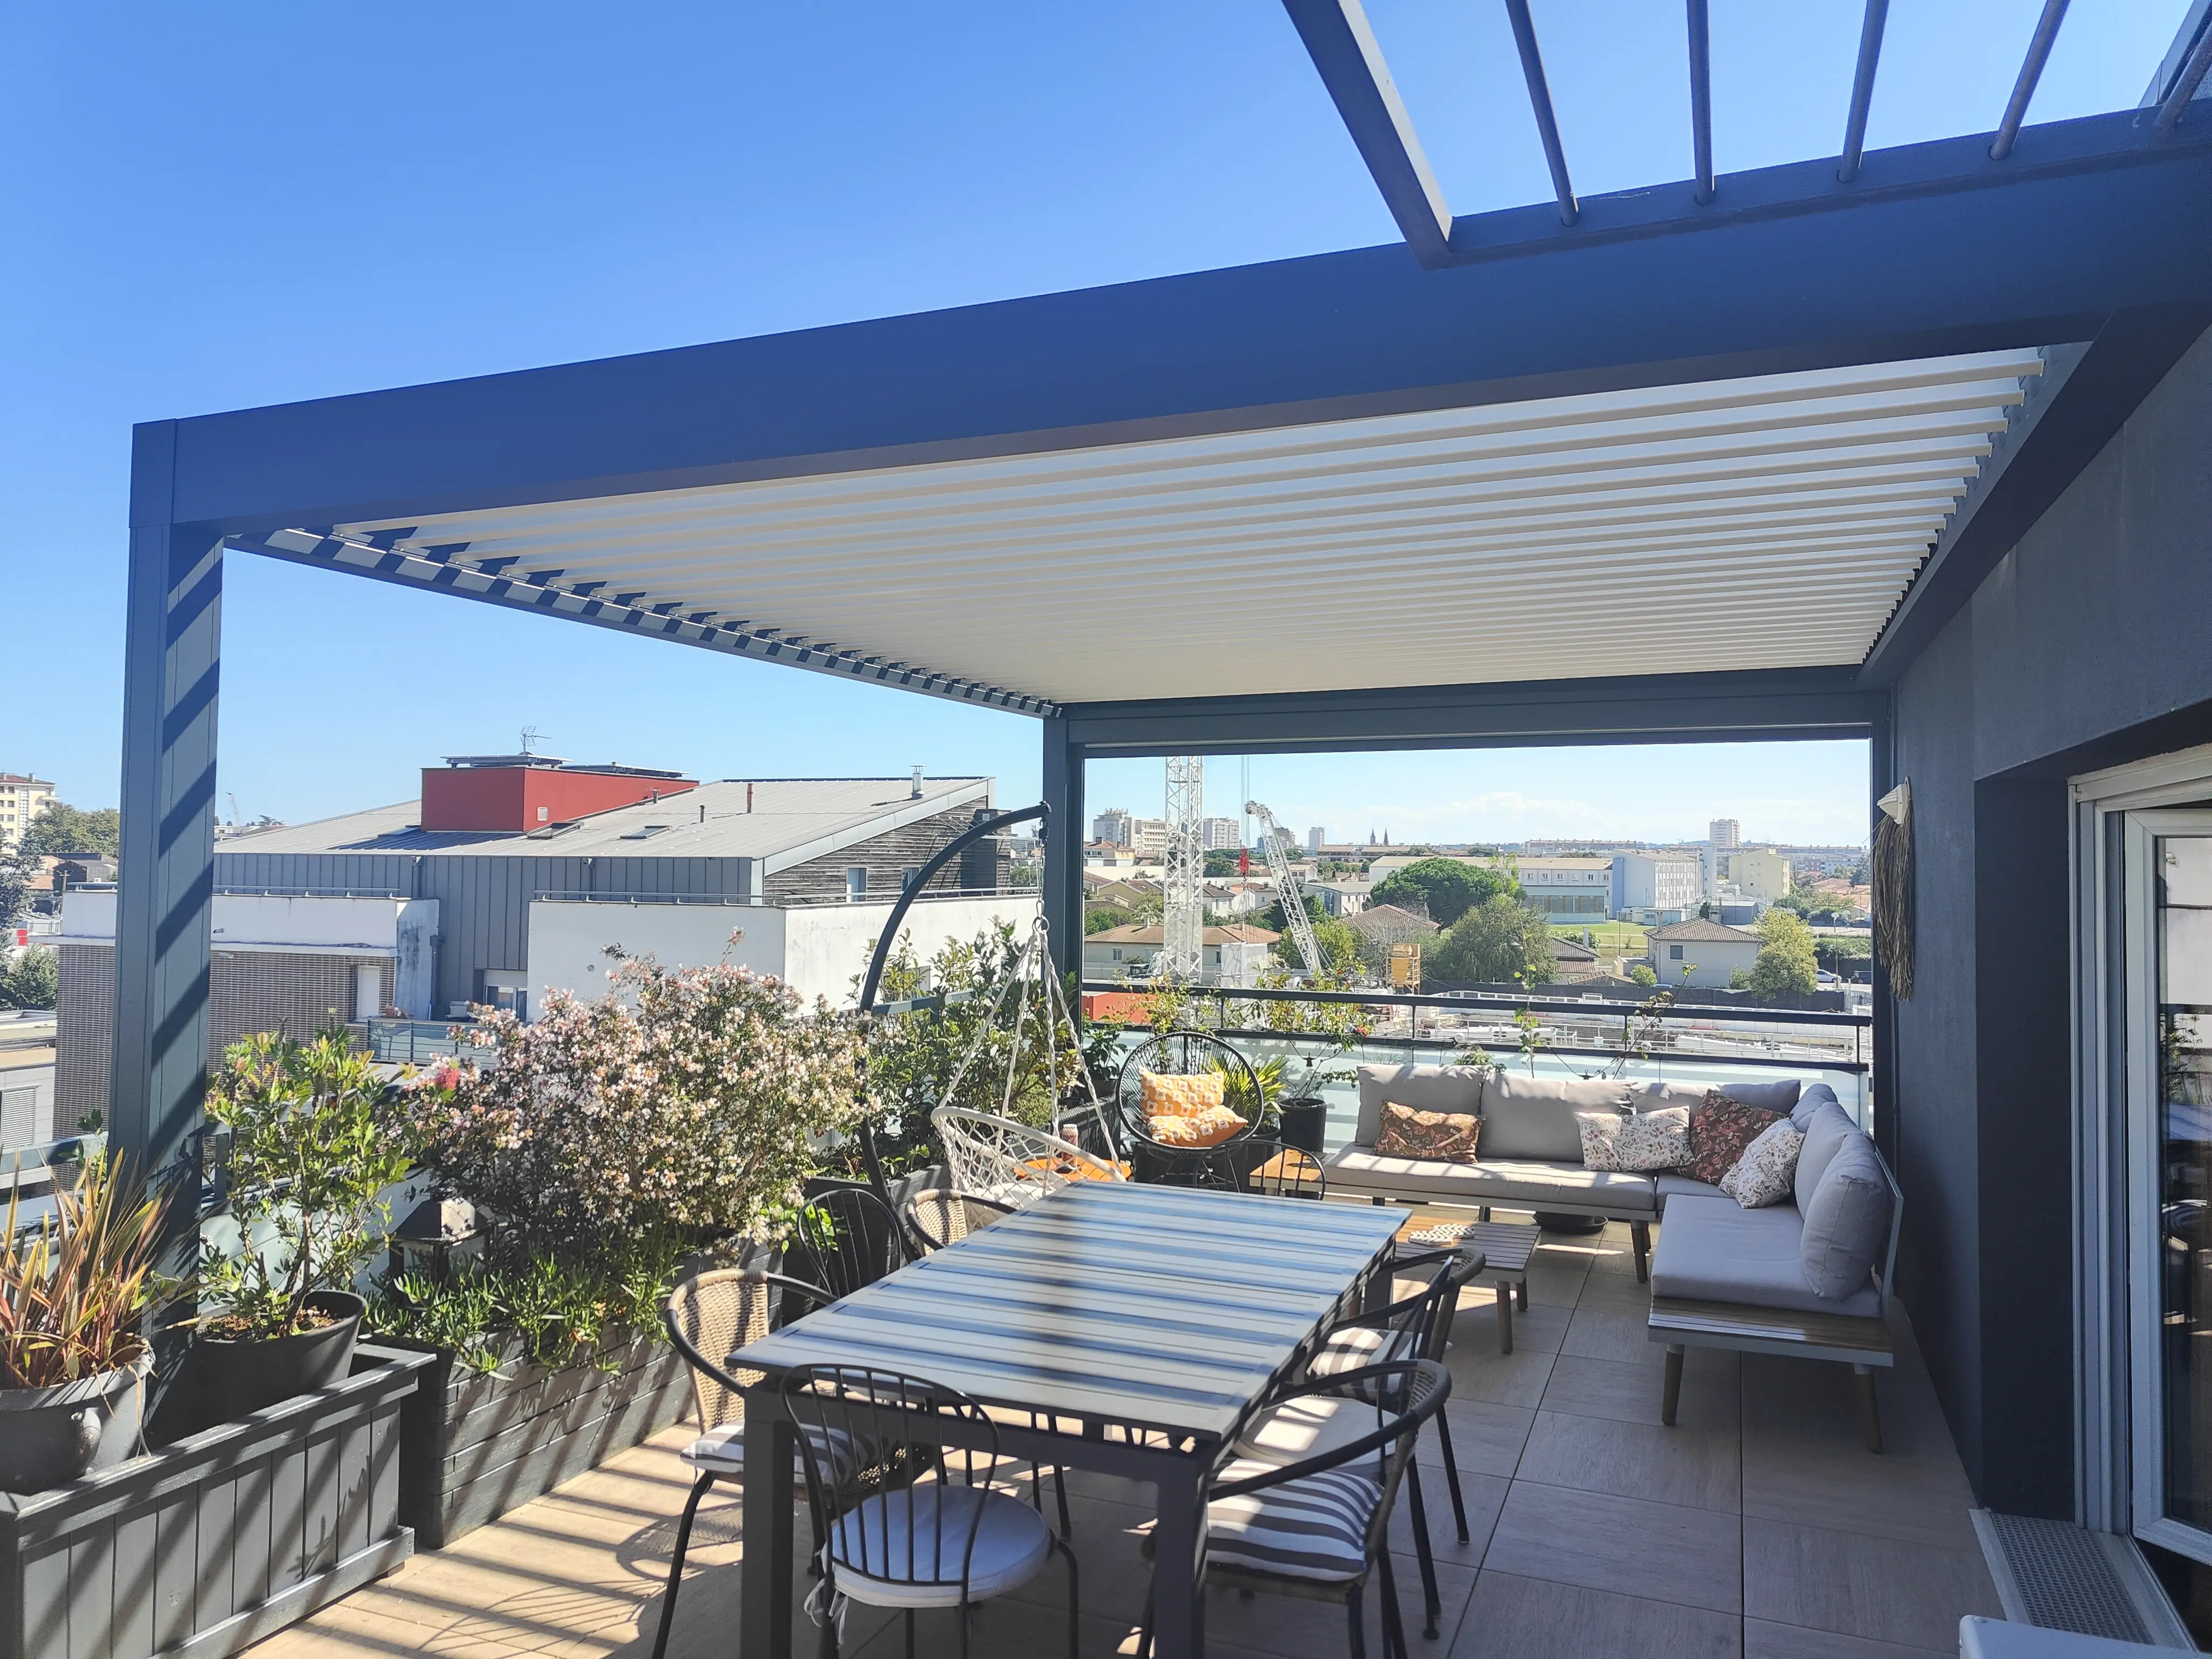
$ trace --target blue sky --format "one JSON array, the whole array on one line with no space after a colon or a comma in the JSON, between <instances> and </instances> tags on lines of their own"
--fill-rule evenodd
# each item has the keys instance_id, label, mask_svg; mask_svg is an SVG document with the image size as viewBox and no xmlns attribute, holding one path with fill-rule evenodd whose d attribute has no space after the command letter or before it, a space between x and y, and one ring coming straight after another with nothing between
<instances>
[{"instance_id":1,"label":"blue sky","mask_svg":"<svg viewBox=\"0 0 2212 1659\"><path fill-rule=\"evenodd\" d=\"M0 769L35 771L87 806L116 799L128 432L132 422L585 358L1386 241L1394 230L1276 0L1097 5L866 3L309 7L209 3L0 8L0 630L7 656ZM1011 800L1037 790L1036 732L1024 721L236 557L228 573L221 786L246 811L298 820L412 795L416 768L444 754L507 747L532 724L552 752L727 775L994 772ZM1539 835L1699 831L1709 810L1790 823L1863 825L1863 757L1759 748L1614 756L1601 781L1587 752L1272 763L1283 810L1397 812L1430 834ZM1455 208L1469 212L1549 194L1502 9L1494 0L1370 0L1369 9ZM1585 194L1687 175L1680 8L1649 0L1535 0L1567 150ZM1832 152L1838 143L1860 13L1856 0L1714 0L1716 161L1723 171ZM1993 126L2039 9L2038 0L1948 0L1893 9L1869 143L1887 145ZM2186 0L2111 0L2069 17L2036 100L2038 120L2133 105L2179 24Z\"/></svg>"}]
</instances>

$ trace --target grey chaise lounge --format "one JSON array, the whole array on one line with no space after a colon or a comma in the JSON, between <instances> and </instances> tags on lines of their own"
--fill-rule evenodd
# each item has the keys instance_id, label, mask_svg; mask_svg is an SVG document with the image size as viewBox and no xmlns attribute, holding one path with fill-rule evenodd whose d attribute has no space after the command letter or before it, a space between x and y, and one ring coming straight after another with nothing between
<instances>
[{"instance_id":1,"label":"grey chaise lounge","mask_svg":"<svg viewBox=\"0 0 2212 1659\"><path fill-rule=\"evenodd\" d=\"M1649 1340L1667 1346L1661 1421L1674 1423L1686 1349L1707 1346L1850 1363L1858 1379L1869 1449L1882 1449L1874 1371L1894 1364L1887 1313L1902 1207L1902 1194L1873 1142L1826 1090L1807 1090L1791 1115L1804 1138L1795 1176L1794 1201L1747 1211L1726 1194L1677 1192L1651 1265Z\"/></svg>"}]
</instances>

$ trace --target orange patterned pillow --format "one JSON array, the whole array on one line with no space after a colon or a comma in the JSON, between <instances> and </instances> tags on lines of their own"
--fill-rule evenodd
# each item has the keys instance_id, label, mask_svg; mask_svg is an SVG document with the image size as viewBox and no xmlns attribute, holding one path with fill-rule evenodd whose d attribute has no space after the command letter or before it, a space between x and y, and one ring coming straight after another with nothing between
<instances>
[{"instance_id":1,"label":"orange patterned pillow","mask_svg":"<svg viewBox=\"0 0 2212 1659\"><path fill-rule=\"evenodd\" d=\"M1190 1115L1164 1113L1148 1118L1147 1128L1153 1139L1164 1145L1195 1147L1218 1146L1244 1128L1244 1120L1230 1107L1216 1104Z\"/></svg>"},{"instance_id":2,"label":"orange patterned pillow","mask_svg":"<svg viewBox=\"0 0 2212 1659\"><path fill-rule=\"evenodd\" d=\"M1189 1075L1157 1073L1144 1070L1140 1074L1141 1107L1148 1121L1164 1115L1192 1117L1212 1108L1218 1108L1224 1105L1225 1077L1219 1072L1207 1072Z\"/></svg>"}]
</instances>

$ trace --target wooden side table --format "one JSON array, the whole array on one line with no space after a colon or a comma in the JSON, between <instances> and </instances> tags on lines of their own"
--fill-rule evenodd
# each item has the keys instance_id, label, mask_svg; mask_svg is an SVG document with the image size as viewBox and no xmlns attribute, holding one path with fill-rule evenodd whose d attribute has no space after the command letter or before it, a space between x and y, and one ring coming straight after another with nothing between
<instances>
[{"instance_id":1,"label":"wooden side table","mask_svg":"<svg viewBox=\"0 0 2212 1659\"><path fill-rule=\"evenodd\" d=\"M1542 1235L1535 1225L1486 1221L1462 1221L1450 1212L1418 1210L1401 1227L1395 1238L1400 1248L1449 1248L1480 1250L1486 1257L1486 1266L1474 1279L1493 1288L1498 1311L1501 1354L1513 1352L1513 1315L1516 1301L1522 1311L1528 1308L1527 1268Z\"/></svg>"}]
</instances>

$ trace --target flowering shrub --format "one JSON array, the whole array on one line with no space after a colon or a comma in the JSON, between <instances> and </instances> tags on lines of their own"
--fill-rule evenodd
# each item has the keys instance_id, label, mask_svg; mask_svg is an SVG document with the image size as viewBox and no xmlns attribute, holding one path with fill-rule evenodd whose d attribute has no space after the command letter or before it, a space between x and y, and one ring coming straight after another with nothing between
<instances>
[{"instance_id":1,"label":"flowering shrub","mask_svg":"<svg viewBox=\"0 0 2212 1659\"><path fill-rule=\"evenodd\" d=\"M496 1064L434 1073L417 1091L434 1168L457 1190L501 1217L525 1237L550 1248L605 1250L623 1242L651 1238L701 1243L766 1234L800 1201L802 1182L816 1168L813 1142L852 1121L858 1035L819 1000L811 1011L781 981L733 965L668 969L648 958L625 959L610 974L613 992L588 1003L556 993L534 1024L494 1012L477 1025L472 1040L495 1051Z\"/></svg>"}]
</instances>

